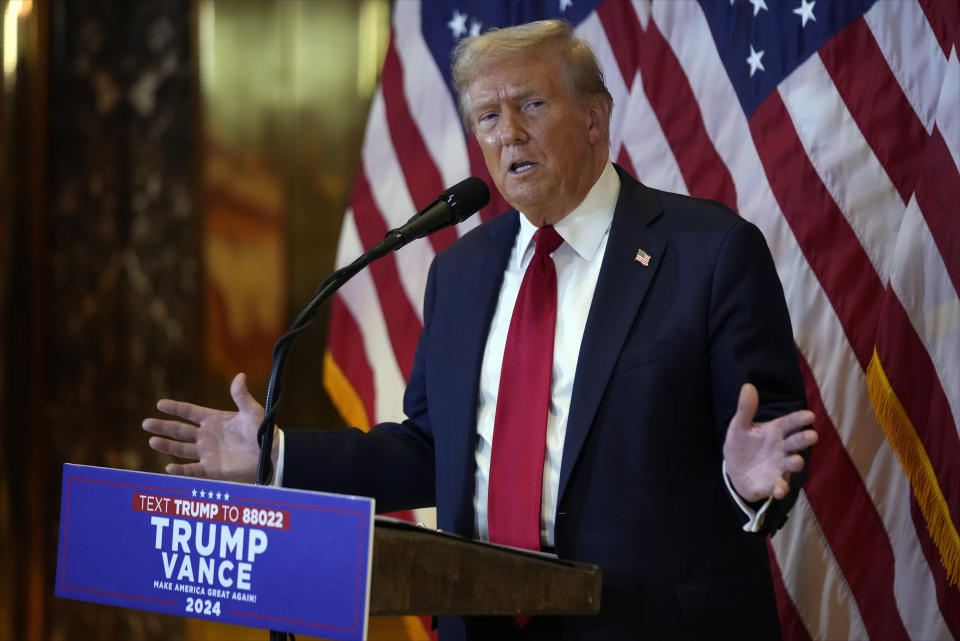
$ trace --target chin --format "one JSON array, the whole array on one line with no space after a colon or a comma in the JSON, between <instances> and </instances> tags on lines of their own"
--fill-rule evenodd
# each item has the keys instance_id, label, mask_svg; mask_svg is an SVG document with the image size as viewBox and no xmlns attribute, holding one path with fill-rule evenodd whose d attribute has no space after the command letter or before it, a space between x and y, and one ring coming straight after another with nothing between
<instances>
[{"instance_id":1,"label":"chin","mask_svg":"<svg viewBox=\"0 0 960 641\"><path fill-rule=\"evenodd\" d=\"M504 196L505 200L515 208L526 212L531 206L535 207L548 199L549 194L545 193L543 189L535 188L530 185L525 185L519 188L516 188L501 192Z\"/></svg>"}]
</instances>

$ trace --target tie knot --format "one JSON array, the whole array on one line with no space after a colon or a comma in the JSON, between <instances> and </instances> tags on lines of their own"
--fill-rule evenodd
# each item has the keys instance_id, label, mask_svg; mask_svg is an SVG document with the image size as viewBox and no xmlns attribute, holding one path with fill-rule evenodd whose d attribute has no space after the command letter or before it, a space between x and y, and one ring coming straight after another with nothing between
<instances>
[{"instance_id":1,"label":"tie knot","mask_svg":"<svg viewBox=\"0 0 960 641\"><path fill-rule=\"evenodd\" d=\"M536 246L535 254L542 254L547 256L556 250L563 241L562 237L558 234L552 225L548 225L540 228L536 231L533 238Z\"/></svg>"}]
</instances>

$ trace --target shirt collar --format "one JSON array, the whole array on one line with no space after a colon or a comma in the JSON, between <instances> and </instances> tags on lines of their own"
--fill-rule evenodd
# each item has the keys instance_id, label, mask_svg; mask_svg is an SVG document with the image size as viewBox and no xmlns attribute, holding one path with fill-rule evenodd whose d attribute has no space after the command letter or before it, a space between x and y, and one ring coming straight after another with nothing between
<instances>
[{"instance_id":1,"label":"shirt collar","mask_svg":"<svg viewBox=\"0 0 960 641\"><path fill-rule=\"evenodd\" d=\"M620 179L612 163L608 162L605 168L584 199L576 208L554 226L558 233L583 260L591 261L595 256L611 224L621 184ZM517 238L517 247L522 249L516 253L516 262L515 267L519 268L528 249L532 250L531 245L534 233L538 230L521 212L520 219L520 227Z\"/></svg>"}]
</instances>

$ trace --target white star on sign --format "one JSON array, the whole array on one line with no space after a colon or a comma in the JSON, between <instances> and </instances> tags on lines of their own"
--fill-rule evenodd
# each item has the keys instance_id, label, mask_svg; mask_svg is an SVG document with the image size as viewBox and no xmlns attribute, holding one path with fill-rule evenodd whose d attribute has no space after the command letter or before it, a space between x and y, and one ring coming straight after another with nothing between
<instances>
[{"instance_id":1,"label":"white star on sign","mask_svg":"<svg viewBox=\"0 0 960 641\"><path fill-rule=\"evenodd\" d=\"M572 0L560 0L559 4L559 8L560 12L563 12L568 8L572 6L573 2Z\"/></svg>"},{"instance_id":2,"label":"white star on sign","mask_svg":"<svg viewBox=\"0 0 960 641\"><path fill-rule=\"evenodd\" d=\"M765 71L761 61L762 56L764 55L764 51L755 51L751 44L750 47L751 54L746 60L750 66L750 77L752 77L758 68L762 71Z\"/></svg>"},{"instance_id":3,"label":"white star on sign","mask_svg":"<svg viewBox=\"0 0 960 641\"><path fill-rule=\"evenodd\" d=\"M753 3L754 9L754 16L756 17L761 9L765 10L769 10L765 3L765 0L749 0L752 5Z\"/></svg>"},{"instance_id":4,"label":"white star on sign","mask_svg":"<svg viewBox=\"0 0 960 641\"><path fill-rule=\"evenodd\" d=\"M205 498L205 491L201 490L200 492L200 496L201 498Z\"/></svg>"},{"instance_id":5,"label":"white star on sign","mask_svg":"<svg viewBox=\"0 0 960 641\"><path fill-rule=\"evenodd\" d=\"M815 0L811 0L808 4L807 0L801 0L801 6L793 10L794 13L801 17L802 21L802 28L804 28L808 20L816 20L813 12L813 8L815 4Z\"/></svg>"},{"instance_id":6,"label":"white star on sign","mask_svg":"<svg viewBox=\"0 0 960 641\"><path fill-rule=\"evenodd\" d=\"M475 36L480 35L482 23L478 21L472 21L470 27L469 32L470 36Z\"/></svg>"},{"instance_id":7,"label":"white star on sign","mask_svg":"<svg viewBox=\"0 0 960 641\"><path fill-rule=\"evenodd\" d=\"M217 492L216 495L218 500L221 500L222 496L221 492Z\"/></svg>"},{"instance_id":8,"label":"white star on sign","mask_svg":"<svg viewBox=\"0 0 960 641\"><path fill-rule=\"evenodd\" d=\"M454 10L452 19L446 24L451 30L455 39L462 37L467 31L466 25L467 15L459 13L459 11Z\"/></svg>"},{"instance_id":9,"label":"white star on sign","mask_svg":"<svg viewBox=\"0 0 960 641\"><path fill-rule=\"evenodd\" d=\"M194 489L192 491L192 496L195 498L197 495L197 491L198 490Z\"/></svg>"}]
</instances>

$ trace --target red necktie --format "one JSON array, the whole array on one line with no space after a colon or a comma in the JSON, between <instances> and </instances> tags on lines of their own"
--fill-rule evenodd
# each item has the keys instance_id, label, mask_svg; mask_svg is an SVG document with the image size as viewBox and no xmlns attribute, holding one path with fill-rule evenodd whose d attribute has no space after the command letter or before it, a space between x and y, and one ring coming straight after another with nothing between
<instances>
[{"instance_id":1,"label":"red necktie","mask_svg":"<svg viewBox=\"0 0 960 641\"><path fill-rule=\"evenodd\" d=\"M555 265L549 255L564 241L551 225L539 229L534 235L536 250L523 278L508 332L503 360L495 418L488 492L488 522L490 541L533 550L541 549L541 501L547 418L549 403L557 303L557 281Z\"/></svg>"}]
</instances>

